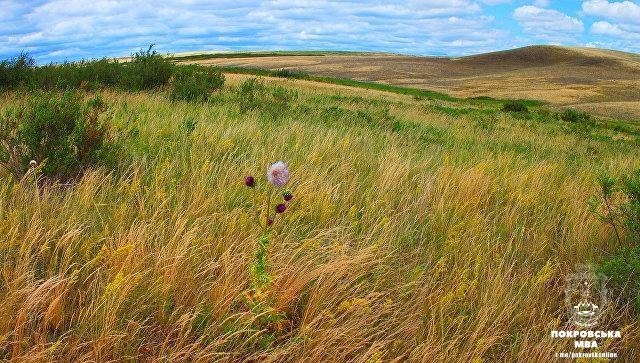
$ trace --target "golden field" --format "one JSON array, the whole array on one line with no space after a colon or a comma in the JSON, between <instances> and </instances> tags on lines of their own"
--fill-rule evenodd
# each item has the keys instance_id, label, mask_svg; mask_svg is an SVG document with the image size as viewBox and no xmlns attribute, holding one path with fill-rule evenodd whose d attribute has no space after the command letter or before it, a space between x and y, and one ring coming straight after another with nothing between
<instances>
[{"instance_id":1,"label":"golden field","mask_svg":"<svg viewBox=\"0 0 640 363\"><path fill-rule=\"evenodd\" d=\"M553 46L532 46L511 50L457 58L437 57L421 57L401 55L368 53L320 54L307 55L301 54L262 56L258 53L246 57L226 56L208 58L206 53L198 59L189 60L194 54L177 55L176 59L186 63L194 63L219 66L233 66L278 69L282 68L302 70L314 75L333 76L439 91L459 97L488 96L502 98L519 98L545 100L554 108L574 108L598 115L640 121L640 55L592 48L576 48Z\"/></svg>"},{"instance_id":2,"label":"golden field","mask_svg":"<svg viewBox=\"0 0 640 363\"><path fill-rule=\"evenodd\" d=\"M587 201L599 194L597 178L604 171L618 176L640 168L638 136L602 126L585 135L560 121L538 122L495 110L455 113L474 106L298 80L264 79L267 88L279 85L298 92L286 105L240 112L235 91L248 76L228 74L224 90L206 104L170 102L164 93L101 92L111 111L110 122L130 157L116 173L94 168L75 187L51 186L38 193L28 179L20 183L0 173L0 357L18 362L116 361L419 362L552 362L554 352L569 350L570 340L550 340L550 331L566 327L563 278L579 263L594 261L619 247L611 229L590 213ZM267 167L276 160L286 160L291 170L292 204L273 225L268 268L273 281L258 297L251 293L251 266L261 232L252 219L251 194L242 179L252 173L262 185ZM622 338L600 348L617 352L628 362L640 360L639 325L625 310L608 317L605 326L622 330ZM0 108L19 101L17 94L7 93ZM184 132L185 119L197 122L193 133ZM260 309L251 308L247 300L262 300ZM274 313L281 318L265 323L262 317Z\"/></svg>"}]
</instances>

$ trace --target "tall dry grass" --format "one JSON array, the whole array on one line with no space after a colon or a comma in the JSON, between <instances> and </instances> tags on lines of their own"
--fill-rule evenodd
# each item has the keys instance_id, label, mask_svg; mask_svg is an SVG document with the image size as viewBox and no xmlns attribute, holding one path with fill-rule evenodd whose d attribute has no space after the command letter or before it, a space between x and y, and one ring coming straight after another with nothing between
<instances>
[{"instance_id":1,"label":"tall dry grass","mask_svg":"<svg viewBox=\"0 0 640 363\"><path fill-rule=\"evenodd\" d=\"M479 127L474 117L453 117L430 111L421 100L350 90L348 94L359 98L334 98L330 89L315 90L309 83L285 81L301 93L295 109L267 118L262 110L241 114L229 90L208 104L171 103L163 94L104 93L130 157L117 172L91 170L74 188L49 187L38 194L30 184L13 182L3 175L0 192L0 357L16 361L255 361L358 362L409 361L436 362L553 361L553 353L566 350L567 341L550 340L550 331L565 326L563 276L578 263L594 260L617 247L611 230L590 214L586 201L597 193L596 177L602 169L618 175L639 167L640 157L632 142L597 140L562 130L562 126L517 120L507 115L493 116L491 129ZM269 257L273 283L266 293L274 309L287 317L274 325L259 325L261 312L247 308L242 297L251 289L250 268L260 231L252 224L249 194L242 183L243 177L281 158L290 164L295 202L276 224ZM422 134L371 127L345 116L329 124L321 111L331 104L347 110L389 108L391 115L424 127ZM623 330L624 339L610 343L627 361L640 360L637 323L623 315L610 317L606 324ZM180 126L188 116L198 121L194 134L188 135Z\"/></svg>"}]
</instances>

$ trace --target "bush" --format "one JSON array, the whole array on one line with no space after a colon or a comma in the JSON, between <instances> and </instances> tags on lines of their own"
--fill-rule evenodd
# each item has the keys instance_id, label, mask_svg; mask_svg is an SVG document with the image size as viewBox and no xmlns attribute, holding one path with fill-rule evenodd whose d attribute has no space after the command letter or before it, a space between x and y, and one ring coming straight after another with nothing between
<instances>
[{"instance_id":1,"label":"bush","mask_svg":"<svg viewBox=\"0 0 640 363\"><path fill-rule=\"evenodd\" d=\"M591 118L589 114L585 112L581 112L571 109L565 109L560 115L560 119L566 122L569 122L583 124L591 124Z\"/></svg>"},{"instance_id":2,"label":"bush","mask_svg":"<svg viewBox=\"0 0 640 363\"><path fill-rule=\"evenodd\" d=\"M97 96L85 102L77 93L71 92L62 93L52 92L33 94L26 102L7 111L0 119L0 164L19 180L27 171L31 160L37 161L40 166L43 176L50 180L55 180L64 182L80 176L86 168L94 165L105 164L113 161L114 146L110 139L108 126L100 117L106 109L104 102Z\"/></svg>"},{"instance_id":3,"label":"bush","mask_svg":"<svg viewBox=\"0 0 640 363\"><path fill-rule=\"evenodd\" d=\"M250 78L242 83L239 89L237 90L236 95L238 99L240 110L243 112L253 109L257 108L265 99L267 93L267 89L263 81L255 78Z\"/></svg>"},{"instance_id":4,"label":"bush","mask_svg":"<svg viewBox=\"0 0 640 363\"><path fill-rule=\"evenodd\" d=\"M567 109L559 114L560 120L567 122L569 126L568 130L573 133L582 134L586 136L591 137L591 132L595 125L595 123L592 119L588 113L576 111L571 109Z\"/></svg>"},{"instance_id":5,"label":"bush","mask_svg":"<svg viewBox=\"0 0 640 363\"><path fill-rule=\"evenodd\" d=\"M636 313L640 314L640 170L630 176L623 177L620 183L620 188L616 190L616 181L609 177L601 178L600 182L605 212L599 216L612 226L621 248L610 257L602 260L597 270L609 278L609 287L615 295L621 296L621 302L635 307ZM613 200L620 200L622 197L623 203L614 204ZM613 194L622 194L617 197Z\"/></svg>"},{"instance_id":6,"label":"bush","mask_svg":"<svg viewBox=\"0 0 640 363\"><path fill-rule=\"evenodd\" d=\"M507 112L529 113L528 107L522 101L514 100L510 100L506 102L505 102L502 108L502 111Z\"/></svg>"},{"instance_id":7,"label":"bush","mask_svg":"<svg viewBox=\"0 0 640 363\"><path fill-rule=\"evenodd\" d=\"M182 100L196 102L203 102L208 100L212 92L221 88L224 84L225 79L223 74L219 71L211 68L204 68L193 65L180 67L175 72L172 83L172 89L170 98L173 100Z\"/></svg>"},{"instance_id":8,"label":"bush","mask_svg":"<svg viewBox=\"0 0 640 363\"><path fill-rule=\"evenodd\" d=\"M284 68L280 68L282 69L279 69L274 72L274 76L284 78L305 79L309 78L309 74L305 72L298 70L293 70Z\"/></svg>"},{"instance_id":9,"label":"bush","mask_svg":"<svg viewBox=\"0 0 640 363\"><path fill-rule=\"evenodd\" d=\"M640 315L640 247L623 247L612 256L602 261L596 270L608 278L608 287L616 297L621 297L620 302L624 305L628 305L634 308L637 315Z\"/></svg>"},{"instance_id":10,"label":"bush","mask_svg":"<svg viewBox=\"0 0 640 363\"><path fill-rule=\"evenodd\" d=\"M88 82L94 87L101 86L115 87L119 85L122 80L123 74L123 65L117 61L111 61L105 58L97 61L85 63L89 77L86 77Z\"/></svg>"},{"instance_id":11,"label":"bush","mask_svg":"<svg viewBox=\"0 0 640 363\"><path fill-rule=\"evenodd\" d=\"M33 70L35 65L35 60L26 53L22 52L17 57L10 60L5 60L0 63L0 88L15 88L19 86L25 86L29 84L32 77Z\"/></svg>"},{"instance_id":12,"label":"bush","mask_svg":"<svg viewBox=\"0 0 640 363\"><path fill-rule=\"evenodd\" d=\"M260 108L264 114L270 117L275 117L290 109L293 102L298 98L298 94L295 90L291 90L281 86L271 87L267 87L262 80L254 78L250 78L243 83L236 92L236 97L238 101L241 113L250 110Z\"/></svg>"},{"instance_id":13,"label":"bush","mask_svg":"<svg viewBox=\"0 0 640 363\"><path fill-rule=\"evenodd\" d=\"M628 200L621 206L621 212L624 217L624 223L630 234L633 240L636 244L640 245L640 169L633 174L633 175L622 178L622 189Z\"/></svg>"},{"instance_id":14,"label":"bush","mask_svg":"<svg viewBox=\"0 0 640 363\"><path fill-rule=\"evenodd\" d=\"M174 65L155 51L152 44L146 51L140 51L132 55L133 58L130 63L126 64L123 83L128 90L146 90L155 88L167 84L172 74Z\"/></svg>"},{"instance_id":15,"label":"bush","mask_svg":"<svg viewBox=\"0 0 640 363\"><path fill-rule=\"evenodd\" d=\"M147 50L134 53L130 62L121 63L104 59L96 61L84 61L35 67L35 62L27 53L22 53L14 59L0 62L0 89L12 89L20 87L27 87L33 89L50 90L87 89L105 86L112 86L134 91L152 89L167 84L173 73L175 65L152 50L152 45Z\"/></svg>"}]
</instances>

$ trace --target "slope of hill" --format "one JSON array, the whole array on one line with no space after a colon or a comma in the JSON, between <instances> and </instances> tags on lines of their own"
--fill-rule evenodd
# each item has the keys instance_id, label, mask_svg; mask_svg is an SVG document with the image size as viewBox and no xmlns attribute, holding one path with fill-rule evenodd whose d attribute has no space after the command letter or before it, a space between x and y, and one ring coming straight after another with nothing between
<instances>
[{"instance_id":1,"label":"slope of hill","mask_svg":"<svg viewBox=\"0 0 640 363\"><path fill-rule=\"evenodd\" d=\"M175 101L161 88L146 93L102 88L81 95L94 98L96 92L109 111L104 114L125 154L114 171L93 167L76 185L34 187L31 176L15 181L0 167L0 360L23 362L80 361L363 362L392 361L457 362L554 362L553 352L564 351L572 341L548 338L549 331L565 326L564 278L578 264L608 256L620 247L613 230L592 212L587 202L599 194L598 177L603 172L618 178L640 168L638 125L610 128L609 122L589 128L555 118L534 107L529 113L503 112L493 100L444 100L301 80L228 74L224 87L205 103ZM637 319L629 306L606 322L623 332L625 338L608 341L605 349L616 352L627 361L640 361ZM288 187L294 196L268 229L267 215L277 216L269 202L284 203L283 190L271 190L265 178L266 167L276 160L286 160L292 172ZM0 114L23 99L24 93L1 93ZM255 175L254 189L244 185L246 175ZM269 243L264 255L258 249L267 234Z\"/></svg>"},{"instance_id":2,"label":"slope of hill","mask_svg":"<svg viewBox=\"0 0 640 363\"><path fill-rule=\"evenodd\" d=\"M636 54L589 48L572 48L553 46L532 46L517 49L456 58L424 57L384 54L343 54L307 55L301 54L254 57L250 55L230 58L201 56L197 59L176 57L177 61L214 65L252 67L272 69L286 68L303 70L312 74L342 77L436 90L463 97L488 96L504 98L524 98L545 100L555 107L568 107L580 109L603 116L613 116L631 120L640 120L640 56Z\"/></svg>"}]
</instances>

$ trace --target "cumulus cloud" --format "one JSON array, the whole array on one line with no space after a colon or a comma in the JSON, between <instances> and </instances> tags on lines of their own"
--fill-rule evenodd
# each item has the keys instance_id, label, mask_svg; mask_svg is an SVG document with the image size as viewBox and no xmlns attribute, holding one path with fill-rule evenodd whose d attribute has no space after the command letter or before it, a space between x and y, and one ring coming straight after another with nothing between
<instances>
[{"instance_id":1,"label":"cumulus cloud","mask_svg":"<svg viewBox=\"0 0 640 363\"><path fill-rule=\"evenodd\" d=\"M560 42L569 41L575 39L581 35L584 29L582 21L572 17L553 9L546 9L531 5L518 7L514 12L514 18L522 27L524 32L536 38L553 42Z\"/></svg>"},{"instance_id":2,"label":"cumulus cloud","mask_svg":"<svg viewBox=\"0 0 640 363\"><path fill-rule=\"evenodd\" d=\"M21 50L27 50L41 62L128 55L154 42L160 52L207 50L239 50L302 49L387 51L414 54L443 55L460 55L489 51L540 42L564 43L571 42L583 32L583 22L549 7L558 3L547 0L530 0L532 5L518 7L513 14L527 37L513 35L510 22L499 21L490 14L495 11L497 17L504 16L505 6L516 7L514 0L346 0L236 0L232 1L212 0L91 0L89 7L86 0L0 0L0 59L14 56ZM590 34L602 37L633 38L635 13L637 5L628 1L613 3L602 0L589 0L581 4L584 14L601 17L609 26L601 22L592 26Z\"/></svg>"},{"instance_id":3,"label":"cumulus cloud","mask_svg":"<svg viewBox=\"0 0 640 363\"><path fill-rule=\"evenodd\" d=\"M582 3L582 9L585 14L596 16L629 23L640 24L640 5L630 1L614 2L610 2L606 0L589 0Z\"/></svg>"},{"instance_id":4,"label":"cumulus cloud","mask_svg":"<svg viewBox=\"0 0 640 363\"><path fill-rule=\"evenodd\" d=\"M372 50L427 54L464 54L497 48L508 39L504 30L496 29L493 17L482 15L481 4L472 0L453 0L445 2L435 0L373 1L283 0L261 1L256 0L216 1L194 0L184 1L168 0L161 3L151 0L139 0L134 3L126 0L93 0L90 7L83 0L41 0L30 6L25 6L19 1L10 1L10 11L3 11L0 17L0 33L0 55L5 57L22 49L28 50L41 61L126 55L150 43L156 43L160 51L271 49L327 49ZM8 24L21 24L11 28Z\"/></svg>"},{"instance_id":5,"label":"cumulus cloud","mask_svg":"<svg viewBox=\"0 0 640 363\"><path fill-rule=\"evenodd\" d=\"M630 1L612 2L604 0L589 0L582 3L582 9L585 14L598 18L605 19L594 22L591 26L590 33L601 36L608 41L602 43L606 47L611 48L616 47L620 49L631 51L636 51L640 50L638 43L640 39L640 5Z\"/></svg>"},{"instance_id":6,"label":"cumulus cloud","mask_svg":"<svg viewBox=\"0 0 640 363\"><path fill-rule=\"evenodd\" d=\"M640 39L640 33L633 32L624 30L621 26L604 21L599 21L592 24L591 28L591 32L595 34L605 35L610 36L617 37L625 39Z\"/></svg>"}]
</instances>

